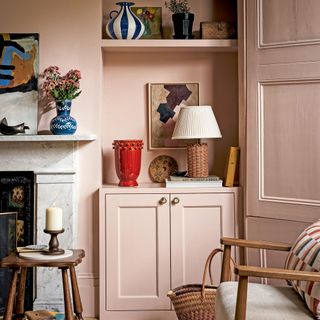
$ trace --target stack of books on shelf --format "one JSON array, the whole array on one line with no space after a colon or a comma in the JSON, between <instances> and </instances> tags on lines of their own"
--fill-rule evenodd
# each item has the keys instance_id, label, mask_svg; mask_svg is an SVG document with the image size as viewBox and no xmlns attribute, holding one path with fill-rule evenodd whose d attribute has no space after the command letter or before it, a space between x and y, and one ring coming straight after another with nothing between
<instances>
[{"instance_id":1,"label":"stack of books on shelf","mask_svg":"<svg viewBox=\"0 0 320 320\"><path fill-rule=\"evenodd\" d=\"M165 181L166 187L176 188L185 187L222 187L223 183L223 180L222 180L217 176L212 175L204 178L187 177L185 176L182 177L180 176L171 176Z\"/></svg>"}]
</instances>

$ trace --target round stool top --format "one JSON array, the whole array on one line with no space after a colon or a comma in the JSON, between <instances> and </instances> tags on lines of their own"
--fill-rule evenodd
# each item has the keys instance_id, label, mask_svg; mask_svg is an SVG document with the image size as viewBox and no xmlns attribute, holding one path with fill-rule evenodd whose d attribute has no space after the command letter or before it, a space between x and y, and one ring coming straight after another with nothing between
<instances>
[{"instance_id":1,"label":"round stool top","mask_svg":"<svg viewBox=\"0 0 320 320\"><path fill-rule=\"evenodd\" d=\"M40 252L31 252L19 253L19 257L21 258L35 260L54 260L63 259L69 257L73 255L73 252L70 250L65 250L64 254L58 255L47 255L43 254Z\"/></svg>"}]
</instances>

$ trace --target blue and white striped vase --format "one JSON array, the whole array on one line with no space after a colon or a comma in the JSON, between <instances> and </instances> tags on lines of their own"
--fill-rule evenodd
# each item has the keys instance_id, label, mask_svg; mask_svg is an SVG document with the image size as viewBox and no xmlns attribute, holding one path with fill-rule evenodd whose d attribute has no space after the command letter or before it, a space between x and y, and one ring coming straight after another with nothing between
<instances>
[{"instance_id":1,"label":"blue and white striped vase","mask_svg":"<svg viewBox=\"0 0 320 320\"><path fill-rule=\"evenodd\" d=\"M50 131L55 135L71 135L75 133L77 129L77 124L76 120L72 117L70 116L72 100L65 100L61 101L56 101L56 104L57 116L52 119L50 123Z\"/></svg>"},{"instance_id":2,"label":"blue and white striped vase","mask_svg":"<svg viewBox=\"0 0 320 320\"><path fill-rule=\"evenodd\" d=\"M116 4L121 7L119 11L111 11L109 15L110 19L106 27L106 31L109 37L113 39L139 39L143 35L145 28L144 24L141 21L132 11L130 7L135 4L132 2L117 2ZM113 14L116 14L116 16L112 17Z\"/></svg>"}]
</instances>

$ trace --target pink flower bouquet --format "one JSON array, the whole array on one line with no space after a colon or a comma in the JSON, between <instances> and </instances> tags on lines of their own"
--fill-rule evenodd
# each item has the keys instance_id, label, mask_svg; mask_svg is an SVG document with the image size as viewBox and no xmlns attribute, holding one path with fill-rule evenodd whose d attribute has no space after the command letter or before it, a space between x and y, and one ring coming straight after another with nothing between
<instances>
[{"instance_id":1,"label":"pink flower bouquet","mask_svg":"<svg viewBox=\"0 0 320 320\"><path fill-rule=\"evenodd\" d=\"M81 72L78 70L70 70L66 75L62 76L59 71L59 67L55 66L50 66L44 70L43 75L45 80L43 86L47 94L57 101L72 100L79 96L81 92L80 87Z\"/></svg>"}]
</instances>

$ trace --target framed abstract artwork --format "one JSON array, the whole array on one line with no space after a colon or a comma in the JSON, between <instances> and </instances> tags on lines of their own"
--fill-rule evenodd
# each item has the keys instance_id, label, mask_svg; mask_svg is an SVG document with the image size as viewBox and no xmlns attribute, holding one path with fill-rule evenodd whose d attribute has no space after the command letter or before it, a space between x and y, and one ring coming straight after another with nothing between
<instances>
[{"instance_id":1,"label":"framed abstract artwork","mask_svg":"<svg viewBox=\"0 0 320 320\"><path fill-rule=\"evenodd\" d=\"M39 35L34 33L30 34L0 34L0 121L5 117L9 126L14 126L23 123L30 128L26 134L37 134L38 98L39 40Z\"/></svg>"},{"instance_id":2,"label":"framed abstract artwork","mask_svg":"<svg viewBox=\"0 0 320 320\"><path fill-rule=\"evenodd\" d=\"M194 140L172 140L171 138L180 109L182 105L189 106L187 105L199 106L199 83L193 82L187 83L152 83L148 84L148 108L149 120L148 143L149 150L156 149L185 148L188 143L194 142Z\"/></svg>"},{"instance_id":3,"label":"framed abstract artwork","mask_svg":"<svg viewBox=\"0 0 320 320\"><path fill-rule=\"evenodd\" d=\"M162 37L162 8L160 7L132 7L132 10L139 19L141 20L145 27L145 30L141 38L142 39L161 39Z\"/></svg>"}]
</instances>

